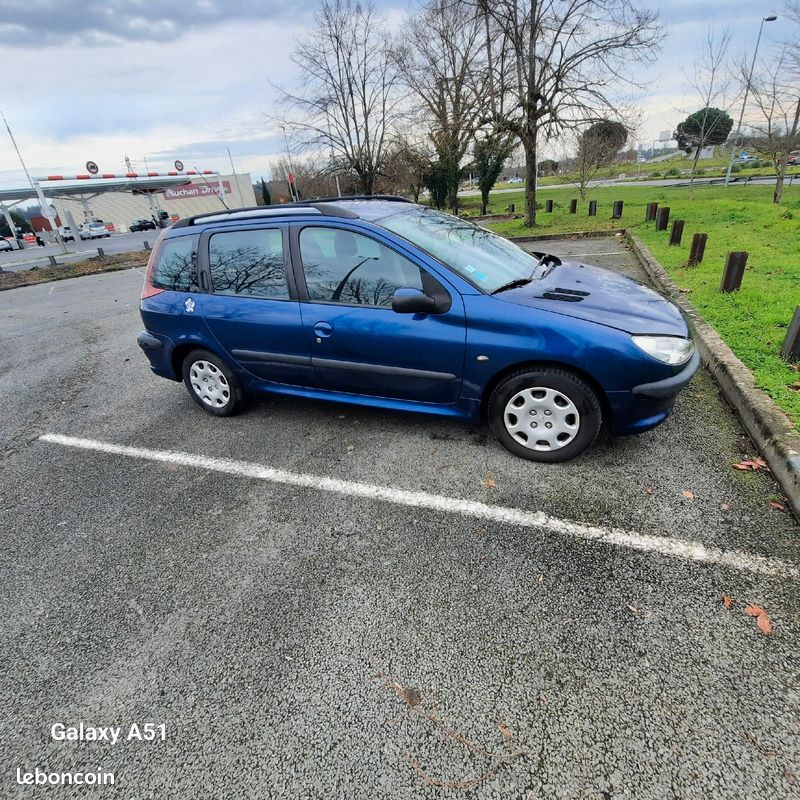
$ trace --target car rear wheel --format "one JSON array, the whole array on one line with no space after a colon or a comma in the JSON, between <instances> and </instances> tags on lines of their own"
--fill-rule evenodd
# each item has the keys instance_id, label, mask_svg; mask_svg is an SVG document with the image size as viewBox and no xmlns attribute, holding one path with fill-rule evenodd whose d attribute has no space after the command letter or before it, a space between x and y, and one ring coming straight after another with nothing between
<instances>
[{"instance_id":1,"label":"car rear wheel","mask_svg":"<svg viewBox=\"0 0 800 800\"><path fill-rule=\"evenodd\" d=\"M504 378L493 391L488 404L489 425L493 433L503 446L514 454L530 460L550 463L563 462L576 457L589 447L598 435L602 422L602 409L596 393L586 381L568 371L556 368L541 368L519 371Z\"/></svg>"},{"instance_id":2,"label":"car rear wheel","mask_svg":"<svg viewBox=\"0 0 800 800\"><path fill-rule=\"evenodd\" d=\"M198 349L189 353L182 364L183 380L192 398L206 411L217 416L230 416L239 412L244 405L244 392L238 379L225 362L215 354L206 350Z\"/></svg>"}]
</instances>

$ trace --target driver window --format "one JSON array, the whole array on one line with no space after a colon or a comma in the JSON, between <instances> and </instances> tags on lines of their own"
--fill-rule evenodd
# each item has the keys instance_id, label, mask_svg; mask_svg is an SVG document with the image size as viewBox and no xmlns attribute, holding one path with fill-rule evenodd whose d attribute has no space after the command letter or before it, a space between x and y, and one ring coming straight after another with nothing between
<instances>
[{"instance_id":1,"label":"driver window","mask_svg":"<svg viewBox=\"0 0 800 800\"><path fill-rule=\"evenodd\" d=\"M313 301L385 307L391 306L391 297L398 288L409 287L423 290L421 269L404 257L369 237L348 230L319 227L304 227L299 236L300 250L309 298Z\"/></svg>"}]
</instances>

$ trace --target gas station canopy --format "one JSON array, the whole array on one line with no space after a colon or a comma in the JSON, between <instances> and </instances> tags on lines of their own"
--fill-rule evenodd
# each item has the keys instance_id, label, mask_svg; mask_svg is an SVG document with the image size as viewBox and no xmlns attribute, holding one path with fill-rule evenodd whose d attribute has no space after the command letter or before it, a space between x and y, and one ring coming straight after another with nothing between
<instances>
[{"instance_id":1,"label":"gas station canopy","mask_svg":"<svg viewBox=\"0 0 800 800\"><path fill-rule=\"evenodd\" d=\"M189 179L194 176L208 176L211 180L218 174L210 170L200 171L188 170L182 173L129 173L122 175L105 174L96 178L88 175L68 176L49 176L33 179L47 198L70 197L78 198L82 195L95 195L106 192L134 192L151 193L165 188L189 183ZM0 204L15 205L26 200L36 200L39 196L35 187L25 187L6 189L0 188Z\"/></svg>"}]
</instances>

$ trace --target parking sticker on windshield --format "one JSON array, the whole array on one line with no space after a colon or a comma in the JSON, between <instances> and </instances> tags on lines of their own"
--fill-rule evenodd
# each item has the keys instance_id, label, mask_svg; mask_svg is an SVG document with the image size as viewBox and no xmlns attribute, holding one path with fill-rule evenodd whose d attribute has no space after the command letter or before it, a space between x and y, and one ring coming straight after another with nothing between
<instances>
[{"instance_id":1,"label":"parking sticker on windshield","mask_svg":"<svg viewBox=\"0 0 800 800\"><path fill-rule=\"evenodd\" d=\"M488 280L488 276L483 273L476 270L474 266L470 265L466 265L464 269L472 275L473 277L482 282L486 282Z\"/></svg>"}]
</instances>

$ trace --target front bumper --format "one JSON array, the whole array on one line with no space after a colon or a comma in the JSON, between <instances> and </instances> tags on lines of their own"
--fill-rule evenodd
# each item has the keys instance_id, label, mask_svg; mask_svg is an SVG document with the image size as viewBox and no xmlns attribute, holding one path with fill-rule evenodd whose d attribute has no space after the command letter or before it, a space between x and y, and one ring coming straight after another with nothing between
<instances>
[{"instance_id":1,"label":"front bumper","mask_svg":"<svg viewBox=\"0 0 800 800\"><path fill-rule=\"evenodd\" d=\"M637 385L632 390L633 396L653 399L674 398L689 382L698 369L700 364L699 352L696 348L693 354L682 371L673 376L659 381Z\"/></svg>"},{"instance_id":2,"label":"front bumper","mask_svg":"<svg viewBox=\"0 0 800 800\"><path fill-rule=\"evenodd\" d=\"M699 355L696 351L681 371L675 375L659 381L637 385L632 390L609 392L607 396L611 410L611 433L615 436L631 435L649 431L665 421L671 412L678 394L689 382L699 367L700 361Z\"/></svg>"}]
</instances>

